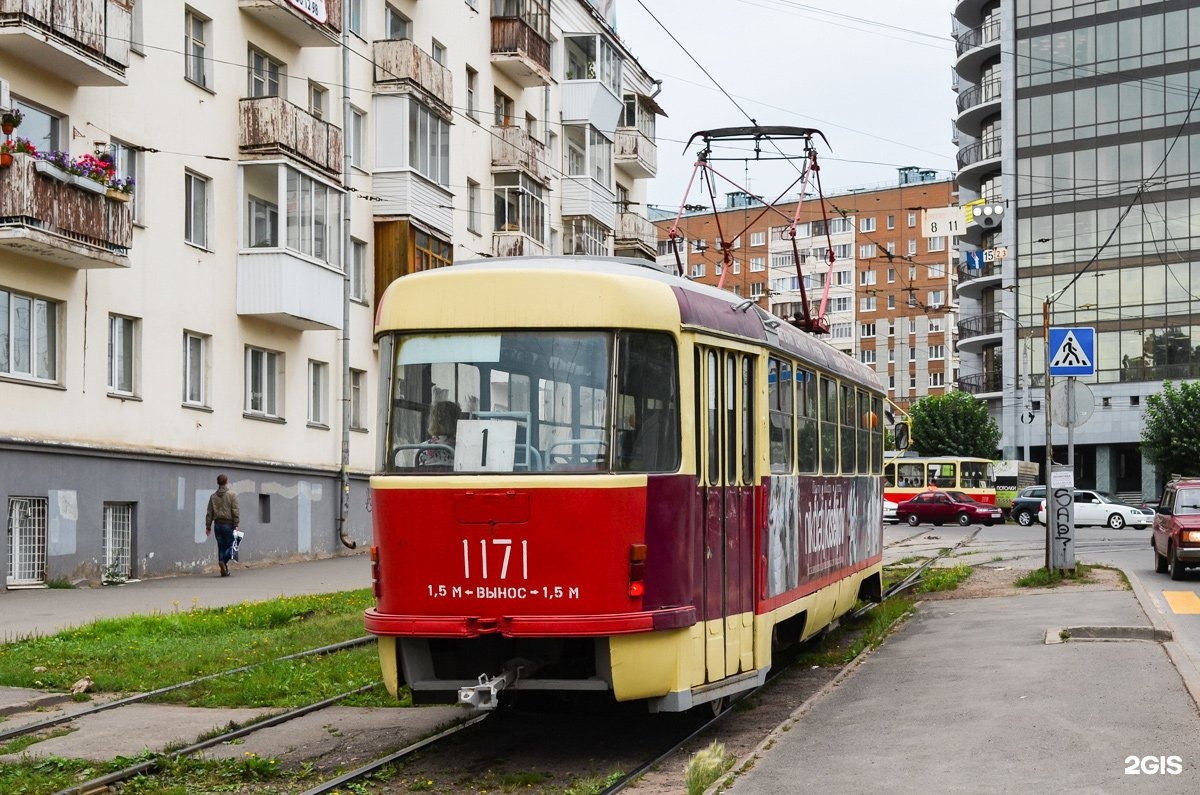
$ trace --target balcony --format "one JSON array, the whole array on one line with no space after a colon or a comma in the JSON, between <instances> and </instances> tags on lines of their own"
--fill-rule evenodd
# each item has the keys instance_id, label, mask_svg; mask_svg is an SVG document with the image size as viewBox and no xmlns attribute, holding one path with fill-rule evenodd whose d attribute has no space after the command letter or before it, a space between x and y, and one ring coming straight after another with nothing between
<instances>
[{"instance_id":1,"label":"balcony","mask_svg":"<svg viewBox=\"0 0 1200 795\"><path fill-rule=\"evenodd\" d=\"M996 344L1000 342L1004 317L1000 312L993 312L964 318L958 322L959 337L957 345L960 351L968 353L978 353L990 344Z\"/></svg>"},{"instance_id":2,"label":"balcony","mask_svg":"<svg viewBox=\"0 0 1200 795\"><path fill-rule=\"evenodd\" d=\"M496 257L541 256L547 253L545 246L533 238L518 230L510 230L506 229L493 232L493 252Z\"/></svg>"},{"instance_id":3,"label":"balcony","mask_svg":"<svg viewBox=\"0 0 1200 795\"><path fill-rule=\"evenodd\" d=\"M263 250L243 249L237 255L236 310L238 315L257 317L299 330L340 330L342 323L342 307L343 275L341 271L286 249L272 248Z\"/></svg>"},{"instance_id":4,"label":"balcony","mask_svg":"<svg viewBox=\"0 0 1200 795\"><path fill-rule=\"evenodd\" d=\"M614 252L616 256L631 257L656 261L658 253L658 228L646 218L631 212L618 212L615 233ZM672 256L670 264L674 267L674 260Z\"/></svg>"},{"instance_id":5,"label":"balcony","mask_svg":"<svg viewBox=\"0 0 1200 795\"><path fill-rule=\"evenodd\" d=\"M343 168L343 134L341 129L312 115L305 110L278 97L240 99L240 126L239 149L241 153L262 156L275 156L282 155L301 161L329 176L339 178Z\"/></svg>"},{"instance_id":6,"label":"balcony","mask_svg":"<svg viewBox=\"0 0 1200 795\"><path fill-rule=\"evenodd\" d=\"M545 145L531 136L525 129L517 126L492 127L492 172L522 171L544 185L549 181L548 153Z\"/></svg>"},{"instance_id":7,"label":"balcony","mask_svg":"<svg viewBox=\"0 0 1200 795\"><path fill-rule=\"evenodd\" d=\"M561 86L562 98L562 123L567 124L589 124L601 131L610 139L615 136L616 126L623 108L623 100L614 94L611 88L603 81L592 79L576 79L564 81Z\"/></svg>"},{"instance_id":8,"label":"balcony","mask_svg":"<svg viewBox=\"0 0 1200 795\"><path fill-rule=\"evenodd\" d=\"M286 0L238 0L240 9L249 16L258 19L266 27L276 32L300 47L324 47L340 45L342 9L342 0L326 0L322 3L303 4ZM309 13L304 10L304 5L323 6L324 13Z\"/></svg>"},{"instance_id":9,"label":"balcony","mask_svg":"<svg viewBox=\"0 0 1200 795\"><path fill-rule=\"evenodd\" d=\"M957 291L959 296L978 299L983 292L990 287L1000 286L1003 268L1003 261L985 262L981 268L971 268L966 265L959 265L958 270L959 279Z\"/></svg>"},{"instance_id":10,"label":"balcony","mask_svg":"<svg viewBox=\"0 0 1200 795\"><path fill-rule=\"evenodd\" d=\"M985 178L994 171L999 173L1002 150L1001 142L998 138L975 141L960 148L957 154L958 180L960 187L969 191L977 191Z\"/></svg>"},{"instance_id":11,"label":"balcony","mask_svg":"<svg viewBox=\"0 0 1200 795\"><path fill-rule=\"evenodd\" d=\"M133 32L131 3L112 0L0 0L0 52L34 65L43 73L56 76L75 86L122 86L127 84L125 73L129 63L129 43Z\"/></svg>"},{"instance_id":12,"label":"balcony","mask_svg":"<svg viewBox=\"0 0 1200 795\"><path fill-rule=\"evenodd\" d=\"M400 91L416 89L441 110L448 114L453 101L451 72L409 39L397 40L380 40L374 42L374 83L377 89L390 89Z\"/></svg>"},{"instance_id":13,"label":"balcony","mask_svg":"<svg viewBox=\"0 0 1200 795\"><path fill-rule=\"evenodd\" d=\"M958 116L956 123L958 130L973 137L979 137L984 120L995 116L1000 113L1001 91L1001 83L997 80L992 80L981 85L975 86L959 94L957 101Z\"/></svg>"},{"instance_id":14,"label":"balcony","mask_svg":"<svg viewBox=\"0 0 1200 795\"><path fill-rule=\"evenodd\" d=\"M653 178L657 172L657 144L635 127L618 127L616 131L614 154L614 164L634 178Z\"/></svg>"},{"instance_id":15,"label":"balcony","mask_svg":"<svg viewBox=\"0 0 1200 795\"><path fill-rule=\"evenodd\" d=\"M550 71L550 47L546 39L541 36L521 17L493 17L491 23L491 62L498 70L524 88L549 85L552 78Z\"/></svg>"},{"instance_id":16,"label":"balcony","mask_svg":"<svg viewBox=\"0 0 1200 795\"><path fill-rule=\"evenodd\" d=\"M608 229L615 228L616 218L615 195L613 191L590 177L564 176L561 181L561 212L564 217L585 216L592 218Z\"/></svg>"},{"instance_id":17,"label":"balcony","mask_svg":"<svg viewBox=\"0 0 1200 795\"><path fill-rule=\"evenodd\" d=\"M74 183L64 171L56 178L38 172L38 161L28 155L16 154L12 167L0 169L0 249L10 254L25 256L75 269L129 268L128 250L133 243L132 202L117 200Z\"/></svg>"},{"instance_id":18,"label":"balcony","mask_svg":"<svg viewBox=\"0 0 1200 795\"><path fill-rule=\"evenodd\" d=\"M991 373L979 373L967 375L961 375L958 380L958 389L973 395L979 395L983 396L1000 394L1003 390L1003 374L998 372Z\"/></svg>"},{"instance_id":19,"label":"balcony","mask_svg":"<svg viewBox=\"0 0 1200 795\"><path fill-rule=\"evenodd\" d=\"M974 82L985 62L1000 55L1000 24L997 18L964 33L957 38L956 45L957 60L955 68L959 75L970 82Z\"/></svg>"}]
</instances>

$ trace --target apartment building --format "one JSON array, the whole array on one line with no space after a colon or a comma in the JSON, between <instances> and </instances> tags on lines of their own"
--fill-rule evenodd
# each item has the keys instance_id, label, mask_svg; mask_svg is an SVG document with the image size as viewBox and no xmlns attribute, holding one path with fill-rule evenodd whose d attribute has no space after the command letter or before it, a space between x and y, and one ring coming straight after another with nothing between
<instances>
[{"instance_id":1,"label":"apartment building","mask_svg":"<svg viewBox=\"0 0 1200 795\"><path fill-rule=\"evenodd\" d=\"M1194 314L1200 279L1189 219L1200 192L1196 159L1187 154L1197 134L1194 102L1200 83L1194 64L1200 49L1200 3L1152 1L1133 3L1110 0L959 0L954 6L957 172L964 205L1003 209L969 225L961 243L964 251L1005 248L1009 255L959 282L961 386L985 400L1003 432L1004 455L1046 463L1046 326L1095 329L1096 375L1077 379L1093 393L1093 416L1073 430L1075 483L1137 499L1157 497L1163 475L1142 458L1139 448L1145 398L1160 391L1165 380L1192 379L1200 375L1200 330ZM1067 462L1066 429L1054 428L1055 462Z\"/></svg>"},{"instance_id":2,"label":"apartment building","mask_svg":"<svg viewBox=\"0 0 1200 795\"><path fill-rule=\"evenodd\" d=\"M679 219L679 238L673 250L669 234L676 218L657 219L660 267L683 271L692 279L723 287L790 321L803 321L806 299L813 317L823 312L829 332L820 336L830 345L874 367L891 400L903 409L920 396L944 393L957 380L955 350L957 318L953 295L958 276L954 248L946 237L922 237L921 210L956 204L956 186L925 169L903 168L896 183L852 190L827 197L824 210L816 197L805 198L797 211L796 202L776 205L779 212L765 212L761 202L741 192L729 193L720 212L687 212ZM730 238L730 262L726 265L722 235ZM794 235L782 216L797 219Z\"/></svg>"},{"instance_id":3,"label":"apartment building","mask_svg":"<svg viewBox=\"0 0 1200 795\"><path fill-rule=\"evenodd\" d=\"M236 0L62 0L0 6L0 107L20 111L21 124L5 137L13 162L0 164L0 498L7 514L0 549L7 588L40 587L51 581L116 581L212 566L216 550L203 531L206 500L222 471L240 498L247 559L327 554L371 539L366 478L374 467L378 431L373 316L378 295L394 277L463 260L496 255L577 253L655 257L655 231L637 212L656 169L656 85L593 6L582 0Z\"/></svg>"}]
</instances>

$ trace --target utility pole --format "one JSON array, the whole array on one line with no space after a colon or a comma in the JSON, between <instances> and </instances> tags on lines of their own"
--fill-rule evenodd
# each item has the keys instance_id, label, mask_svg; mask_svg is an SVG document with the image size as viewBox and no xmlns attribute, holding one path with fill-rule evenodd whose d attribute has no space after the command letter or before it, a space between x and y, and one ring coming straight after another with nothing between
<instances>
[{"instance_id":1,"label":"utility pole","mask_svg":"<svg viewBox=\"0 0 1200 795\"><path fill-rule=\"evenodd\" d=\"M350 316L351 258L353 254L351 231L351 200L350 183L352 172L352 153L348 139L350 129L351 105L349 94L349 81L350 49L349 45L351 4L347 2L342 4L342 99L343 139L342 250L343 283L341 345L341 432L337 526L338 537L343 545L351 549L356 548L356 542L348 536L350 497L349 469L351 404L350 385Z\"/></svg>"}]
</instances>

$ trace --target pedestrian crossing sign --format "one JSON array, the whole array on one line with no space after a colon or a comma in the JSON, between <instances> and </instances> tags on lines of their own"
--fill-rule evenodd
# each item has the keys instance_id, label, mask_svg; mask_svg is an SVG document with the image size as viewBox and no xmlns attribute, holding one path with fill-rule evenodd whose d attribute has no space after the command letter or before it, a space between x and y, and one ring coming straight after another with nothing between
<instances>
[{"instance_id":1,"label":"pedestrian crossing sign","mask_svg":"<svg viewBox=\"0 0 1200 795\"><path fill-rule=\"evenodd\" d=\"M1049 357L1049 373L1051 377L1064 376L1091 376L1095 374L1096 364L1095 329L1091 327L1059 327L1049 329L1048 345Z\"/></svg>"}]
</instances>

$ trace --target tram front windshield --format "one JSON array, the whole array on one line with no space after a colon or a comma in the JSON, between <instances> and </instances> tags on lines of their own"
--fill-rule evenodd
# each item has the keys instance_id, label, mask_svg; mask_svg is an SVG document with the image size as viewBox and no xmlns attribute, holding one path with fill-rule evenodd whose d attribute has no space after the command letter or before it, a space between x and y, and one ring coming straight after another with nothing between
<instances>
[{"instance_id":1,"label":"tram front windshield","mask_svg":"<svg viewBox=\"0 0 1200 795\"><path fill-rule=\"evenodd\" d=\"M509 473L568 472L594 473L674 471L680 466L679 395L676 348L672 337L664 333L536 330L404 335L391 337L392 362L390 391L386 416L387 432L382 472L413 474L502 472Z\"/></svg>"}]
</instances>

